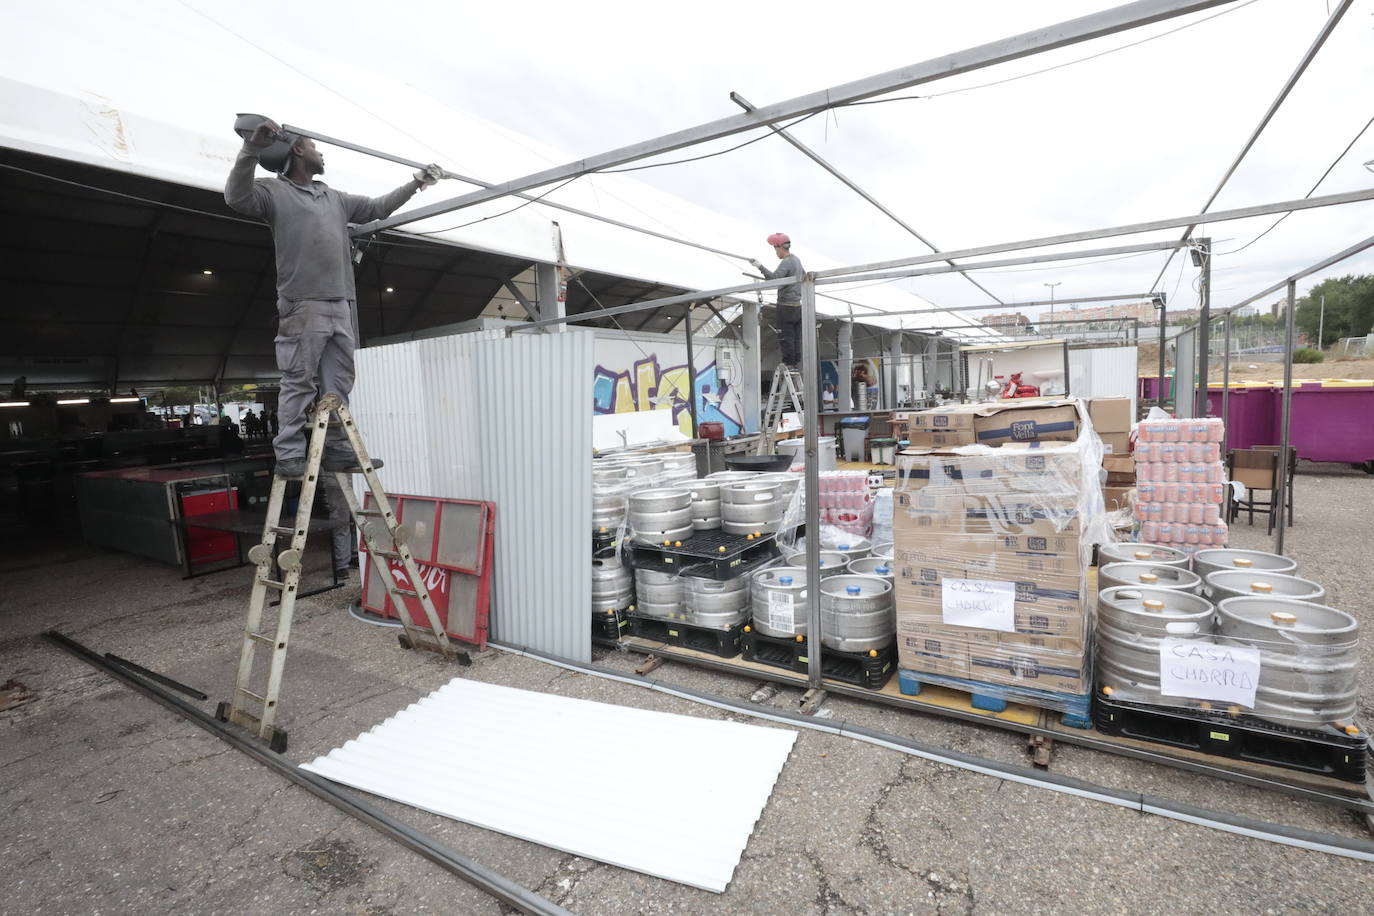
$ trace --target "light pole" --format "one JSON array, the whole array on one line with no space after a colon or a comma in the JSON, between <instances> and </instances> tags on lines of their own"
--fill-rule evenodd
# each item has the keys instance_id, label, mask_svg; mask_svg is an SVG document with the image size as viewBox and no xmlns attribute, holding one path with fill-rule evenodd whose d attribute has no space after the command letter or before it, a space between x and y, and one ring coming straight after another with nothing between
<instances>
[{"instance_id":1,"label":"light pole","mask_svg":"<svg viewBox=\"0 0 1374 916\"><path fill-rule=\"evenodd\" d=\"M1054 303L1055 287L1061 285L1062 281L1057 281L1055 282L1047 282L1043 284L1050 289L1050 318L1052 324L1054 320Z\"/></svg>"},{"instance_id":2,"label":"light pole","mask_svg":"<svg viewBox=\"0 0 1374 916\"><path fill-rule=\"evenodd\" d=\"M1319 331L1317 341L1317 348L1319 351L1323 349L1324 329L1324 293L1320 298Z\"/></svg>"}]
</instances>

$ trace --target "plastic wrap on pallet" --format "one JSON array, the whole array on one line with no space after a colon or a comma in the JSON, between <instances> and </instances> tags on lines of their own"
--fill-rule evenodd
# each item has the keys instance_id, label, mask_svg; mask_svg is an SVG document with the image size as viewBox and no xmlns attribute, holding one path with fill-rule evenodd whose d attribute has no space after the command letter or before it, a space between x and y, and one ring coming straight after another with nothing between
<instances>
[{"instance_id":1,"label":"plastic wrap on pallet","mask_svg":"<svg viewBox=\"0 0 1374 916\"><path fill-rule=\"evenodd\" d=\"M921 680L983 695L1069 712L1081 710L1084 697L1092 692L1092 605L1087 599L1087 575L1093 543L1114 542L1100 491L1103 448L1079 401L1072 401L1081 421L1074 441L1016 442L909 450L900 457L893 516L899 666Z\"/></svg>"},{"instance_id":2,"label":"plastic wrap on pallet","mask_svg":"<svg viewBox=\"0 0 1374 916\"><path fill-rule=\"evenodd\" d=\"M1359 625L1352 615L1321 604L1270 597L1230 597L1216 604L1201 596L1169 594L1167 590L1126 586L1103 590L1099 595L1096 646L1099 692L1112 700L1207 713L1250 717L1292 728L1330 729L1349 734L1358 733Z\"/></svg>"},{"instance_id":3,"label":"plastic wrap on pallet","mask_svg":"<svg viewBox=\"0 0 1374 916\"><path fill-rule=\"evenodd\" d=\"M1227 476L1219 454L1225 424L1218 418L1197 418L1191 419L1155 418L1139 422L1134 454L1137 479L1136 517L1140 524L1140 537L1144 541L1172 546L1189 552L1227 544L1229 530L1221 516Z\"/></svg>"}]
</instances>

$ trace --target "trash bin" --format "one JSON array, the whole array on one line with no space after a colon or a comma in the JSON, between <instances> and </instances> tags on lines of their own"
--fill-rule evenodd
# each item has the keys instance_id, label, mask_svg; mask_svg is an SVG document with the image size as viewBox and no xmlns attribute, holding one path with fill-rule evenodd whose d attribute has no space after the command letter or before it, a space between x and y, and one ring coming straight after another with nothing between
<instances>
[{"instance_id":1,"label":"trash bin","mask_svg":"<svg viewBox=\"0 0 1374 916\"><path fill-rule=\"evenodd\" d=\"M869 417L847 417L839 421L843 449L846 461L863 462L865 457L865 442L870 421Z\"/></svg>"},{"instance_id":2,"label":"trash bin","mask_svg":"<svg viewBox=\"0 0 1374 916\"><path fill-rule=\"evenodd\" d=\"M895 463L895 457L897 440L892 438L874 438L869 443L872 463L880 465L891 465Z\"/></svg>"}]
</instances>

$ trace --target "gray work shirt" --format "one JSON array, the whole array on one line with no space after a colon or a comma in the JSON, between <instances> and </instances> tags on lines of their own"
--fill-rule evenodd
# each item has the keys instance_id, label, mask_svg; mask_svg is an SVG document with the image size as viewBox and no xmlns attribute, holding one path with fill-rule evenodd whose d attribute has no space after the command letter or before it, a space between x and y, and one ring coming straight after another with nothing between
<instances>
[{"instance_id":1,"label":"gray work shirt","mask_svg":"<svg viewBox=\"0 0 1374 916\"><path fill-rule=\"evenodd\" d=\"M763 266L762 272L766 279L771 280L792 276L800 280L804 275L804 268L796 255L790 253L779 262L777 269L771 270ZM778 288L777 293L777 303L782 304L790 304L799 305L801 300L801 283L794 283Z\"/></svg>"},{"instance_id":2,"label":"gray work shirt","mask_svg":"<svg viewBox=\"0 0 1374 916\"><path fill-rule=\"evenodd\" d=\"M411 198L421 185L413 180L382 197L370 198L338 191L315 179L303 187L283 176L253 180L261 150L245 142L228 177L224 194L228 206L241 213L265 220L271 228L275 244L278 295L284 300L357 300L348 223L361 223L386 217Z\"/></svg>"}]
</instances>

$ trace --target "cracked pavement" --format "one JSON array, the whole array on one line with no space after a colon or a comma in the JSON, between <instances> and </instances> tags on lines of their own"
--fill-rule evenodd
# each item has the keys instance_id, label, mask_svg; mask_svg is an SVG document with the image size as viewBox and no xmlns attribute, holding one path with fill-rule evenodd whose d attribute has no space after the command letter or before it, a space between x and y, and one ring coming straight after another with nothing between
<instances>
[{"instance_id":1,"label":"cracked pavement","mask_svg":"<svg viewBox=\"0 0 1374 916\"><path fill-rule=\"evenodd\" d=\"M14 677L34 691L34 700L0 714L0 914L100 912L364 913L502 913L508 908L269 772L219 741L37 637L51 626L209 693L208 712L231 685L250 569L186 581L174 570L112 552L67 545L8 554L0 563L0 683ZM1351 913L1374 896L1374 866L1280 846L996 779L833 735L802 730L724 895L710 894L369 797L381 809L574 912L591 914L732 913L786 914L1171 913L1189 905L1213 912ZM290 731L289 759L302 762L332 749L456 676L609 703L776 727L780 725L495 651L475 655L469 669L398 649L393 631L358 624L343 609L359 592L355 585L302 601L286 671L281 724ZM1369 837L1361 820L1348 812L1083 749L1058 744L1050 770L1104 784L1349 837ZM1337 581L1343 570L1366 570L1367 525L1335 510L1368 499L1368 477L1337 472L1298 477L1299 524L1290 535L1291 552L1353 612L1374 621L1369 590ZM836 719L1007 762L1027 764L1024 739L1012 734L832 695L822 709ZM599 787L607 805L636 805L650 828L655 791L699 791L702 805L712 804L711 781L730 777L729 760L702 774L614 773ZM668 683L746 700L761 682L670 662L652 675ZM596 663L628 674L643 658L636 653L596 650ZM780 686L766 704L795 710L801 691ZM1263 547L1263 528L1239 526L1236 545ZM307 556L311 576L325 578L324 566ZM1372 675L1366 639L1364 683Z\"/></svg>"}]
</instances>

